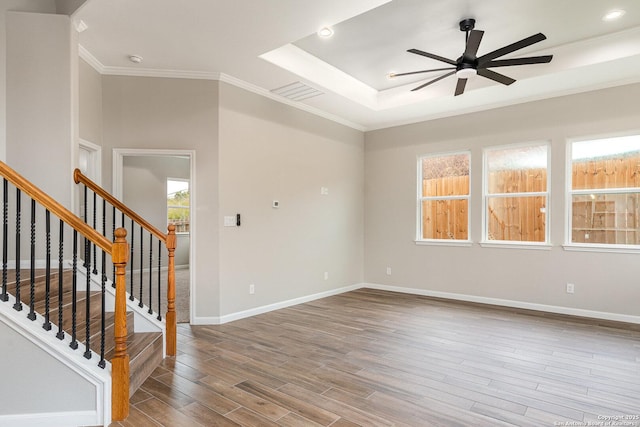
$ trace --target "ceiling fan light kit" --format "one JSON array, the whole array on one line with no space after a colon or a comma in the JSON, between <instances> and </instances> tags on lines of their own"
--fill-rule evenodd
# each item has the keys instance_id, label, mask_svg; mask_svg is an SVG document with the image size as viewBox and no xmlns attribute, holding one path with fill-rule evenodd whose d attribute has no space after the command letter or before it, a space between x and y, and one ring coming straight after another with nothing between
<instances>
[{"instance_id":1,"label":"ceiling fan light kit","mask_svg":"<svg viewBox=\"0 0 640 427\"><path fill-rule=\"evenodd\" d=\"M517 81L507 76L488 69L490 68L545 63L549 63L554 56L550 55L509 59L496 59L547 39L541 32L478 57L477 53L485 31L475 30L475 19L469 18L459 22L460 31L465 32L465 50L460 57L454 60L416 49L409 49L408 52L446 63L450 67L389 74L391 78L395 77L440 71L448 71L447 73L420 85L411 90L416 91L452 75L456 75L458 79L454 95L457 96L463 94L468 79L478 75L505 85L510 85Z\"/></svg>"}]
</instances>

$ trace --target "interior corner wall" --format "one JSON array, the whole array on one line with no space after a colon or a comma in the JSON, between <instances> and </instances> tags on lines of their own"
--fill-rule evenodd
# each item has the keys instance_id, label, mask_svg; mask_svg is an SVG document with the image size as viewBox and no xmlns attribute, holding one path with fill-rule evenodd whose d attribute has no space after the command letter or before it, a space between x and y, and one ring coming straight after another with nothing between
<instances>
[{"instance_id":1,"label":"interior corner wall","mask_svg":"<svg viewBox=\"0 0 640 427\"><path fill-rule=\"evenodd\" d=\"M103 139L102 144L102 176L104 188L111 192L112 182L112 152L114 148L145 149L176 149L195 150L196 154L194 191L196 199L195 213L195 251L192 255L192 266L195 266L194 279L196 307L191 309L196 317L214 317L219 315L218 254L218 82L209 80L116 76L104 76L102 82Z\"/></svg>"},{"instance_id":2,"label":"interior corner wall","mask_svg":"<svg viewBox=\"0 0 640 427\"><path fill-rule=\"evenodd\" d=\"M48 13L55 13L55 4L49 0L3 0L0 4L0 160L6 161L6 147L7 143L6 134L6 111L7 106L6 97L6 58L7 52L6 15L7 11L18 11Z\"/></svg>"},{"instance_id":3,"label":"interior corner wall","mask_svg":"<svg viewBox=\"0 0 640 427\"><path fill-rule=\"evenodd\" d=\"M220 82L219 138L220 150L220 216L241 215L241 227L224 227L220 217L220 289L221 315L228 315L361 283L363 278L363 257L364 133L330 121L228 84ZM255 284L255 294L249 294L249 284ZM322 186L328 189L328 195L321 195ZM278 208L271 207L275 199L280 203Z\"/></svg>"},{"instance_id":4,"label":"interior corner wall","mask_svg":"<svg viewBox=\"0 0 640 427\"><path fill-rule=\"evenodd\" d=\"M372 284L409 288L420 291L438 292L627 315L639 316L640 288L637 283L640 270L637 254L567 251L563 249L565 230L565 160L567 139L640 132L638 121L640 114L640 83L523 104L487 111L365 133L365 153L365 281ZM484 147L540 140L551 141L551 192L549 204L550 214L547 224L551 232L552 250L534 250L480 247L482 207L482 156ZM416 245L417 200L417 160L420 155L471 149L471 165L470 236L474 244L470 247ZM575 283L575 294L566 294L565 289L566 282ZM386 267L392 267L392 275L386 275Z\"/></svg>"},{"instance_id":5,"label":"interior corner wall","mask_svg":"<svg viewBox=\"0 0 640 427\"><path fill-rule=\"evenodd\" d=\"M7 163L25 177L67 207L71 206L73 148L77 134L75 113L77 106L77 81L74 68L77 64L77 33L73 30L68 16L34 13L6 12L7 45L6 82Z\"/></svg>"},{"instance_id":6,"label":"interior corner wall","mask_svg":"<svg viewBox=\"0 0 640 427\"><path fill-rule=\"evenodd\" d=\"M102 147L102 134L103 130L102 117L102 76L92 67L80 58L78 63L79 93L79 137L84 140Z\"/></svg>"}]
</instances>

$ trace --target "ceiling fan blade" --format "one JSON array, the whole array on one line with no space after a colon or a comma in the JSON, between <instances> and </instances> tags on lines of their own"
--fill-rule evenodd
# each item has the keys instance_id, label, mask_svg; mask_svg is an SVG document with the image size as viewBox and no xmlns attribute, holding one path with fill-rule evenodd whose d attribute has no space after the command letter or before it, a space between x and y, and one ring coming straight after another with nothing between
<instances>
[{"instance_id":1,"label":"ceiling fan blade","mask_svg":"<svg viewBox=\"0 0 640 427\"><path fill-rule=\"evenodd\" d=\"M456 66L457 65L456 61L446 58L433 54L416 49L409 49L407 52L423 56L443 62Z\"/></svg>"},{"instance_id":2,"label":"ceiling fan blade","mask_svg":"<svg viewBox=\"0 0 640 427\"><path fill-rule=\"evenodd\" d=\"M483 31L476 30L472 30L470 33L463 56L475 59L478 49L484 33Z\"/></svg>"},{"instance_id":3,"label":"ceiling fan blade","mask_svg":"<svg viewBox=\"0 0 640 427\"><path fill-rule=\"evenodd\" d=\"M457 83L454 95L457 96L463 94L464 92L467 81L467 79L463 79L459 78Z\"/></svg>"},{"instance_id":4,"label":"ceiling fan blade","mask_svg":"<svg viewBox=\"0 0 640 427\"><path fill-rule=\"evenodd\" d=\"M553 55L548 55L544 56L528 57L509 59L499 60L495 60L485 63L481 66L477 67L480 68L497 67L510 66L523 65L543 63L548 63L552 61Z\"/></svg>"},{"instance_id":5,"label":"ceiling fan blade","mask_svg":"<svg viewBox=\"0 0 640 427\"><path fill-rule=\"evenodd\" d=\"M452 71L450 72L445 74L439 77L421 85L411 90L412 91L416 91L421 89L425 87L443 79L456 73L454 72L456 71Z\"/></svg>"},{"instance_id":6,"label":"ceiling fan blade","mask_svg":"<svg viewBox=\"0 0 640 427\"><path fill-rule=\"evenodd\" d=\"M516 80L502 74L497 73L493 71L486 69L478 69L477 74L505 85L509 85L515 82Z\"/></svg>"},{"instance_id":7,"label":"ceiling fan blade","mask_svg":"<svg viewBox=\"0 0 640 427\"><path fill-rule=\"evenodd\" d=\"M439 71L445 71L455 69L455 67L448 67L446 68L432 69L408 72L400 73L394 73L390 74L390 77L395 77L425 73Z\"/></svg>"},{"instance_id":8,"label":"ceiling fan blade","mask_svg":"<svg viewBox=\"0 0 640 427\"><path fill-rule=\"evenodd\" d=\"M539 33L503 47L492 52L486 54L478 58L478 64L483 65L487 62L502 56L524 48L544 40L547 38L543 33Z\"/></svg>"}]
</instances>

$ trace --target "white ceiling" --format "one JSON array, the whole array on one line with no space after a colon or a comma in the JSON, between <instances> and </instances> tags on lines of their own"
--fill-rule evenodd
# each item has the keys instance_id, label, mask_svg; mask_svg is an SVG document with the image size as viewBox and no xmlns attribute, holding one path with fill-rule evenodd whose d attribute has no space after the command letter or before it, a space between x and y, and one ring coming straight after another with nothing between
<instances>
[{"instance_id":1,"label":"white ceiling","mask_svg":"<svg viewBox=\"0 0 640 427\"><path fill-rule=\"evenodd\" d=\"M640 0L626 0L323 0L89 0L73 15L76 21L83 20L89 28L80 35L81 55L104 74L217 78L280 100L271 90L299 81L318 90L323 94L301 101L283 101L362 130L375 129L640 81ZM504 57L554 54L552 63L501 68L499 72L519 80L509 87L481 77L470 80L463 95L453 97L456 79L452 76L416 92L409 91L416 85L436 77L438 73L388 80L388 73L444 67L444 63L405 52L411 47L456 60L464 49L464 33L459 30L458 23L463 18L476 18L476 29L485 31L478 56L540 32L546 35L546 40ZM624 9L627 13L617 22L604 22L601 17L610 9ZM332 26L336 34L328 39L319 39L315 31L324 26ZM127 58L133 54L143 56L144 62L135 65Z\"/></svg>"}]
</instances>

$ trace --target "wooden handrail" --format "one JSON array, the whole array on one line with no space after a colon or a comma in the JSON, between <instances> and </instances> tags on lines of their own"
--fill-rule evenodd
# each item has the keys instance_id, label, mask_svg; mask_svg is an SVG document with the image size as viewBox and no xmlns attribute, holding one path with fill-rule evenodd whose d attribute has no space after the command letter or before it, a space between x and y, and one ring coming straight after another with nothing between
<instances>
[{"instance_id":1,"label":"wooden handrail","mask_svg":"<svg viewBox=\"0 0 640 427\"><path fill-rule=\"evenodd\" d=\"M17 188L43 206L53 214L86 237L90 241L95 244L107 253L111 254L112 250L112 242L92 228L81 219L18 173L0 160L0 174L3 176Z\"/></svg>"},{"instance_id":2,"label":"wooden handrail","mask_svg":"<svg viewBox=\"0 0 640 427\"><path fill-rule=\"evenodd\" d=\"M77 167L74 171L74 182L77 184L81 183L85 185L97 194L130 218L135 221L157 238L166 244L167 236L152 225L134 211L83 174Z\"/></svg>"}]
</instances>

